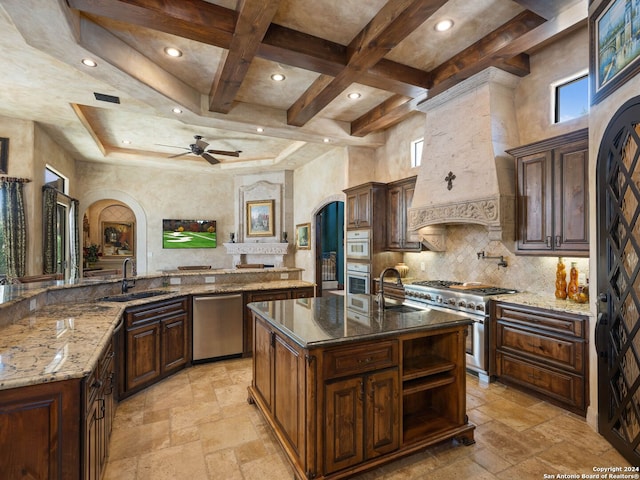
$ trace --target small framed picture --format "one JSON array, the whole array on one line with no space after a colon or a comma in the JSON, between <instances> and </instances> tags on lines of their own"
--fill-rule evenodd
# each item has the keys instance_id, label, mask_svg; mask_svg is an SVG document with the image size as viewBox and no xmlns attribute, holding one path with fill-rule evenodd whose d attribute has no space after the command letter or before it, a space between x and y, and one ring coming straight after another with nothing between
<instances>
[{"instance_id":1,"label":"small framed picture","mask_svg":"<svg viewBox=\"0 0 640 480\"><path fill-rule=\"evenodd\" d=\"M260 201L248 201L246 204L246 214L247 236L250 237L260 237L273 236L275 235L274 218L274 200L262 200Z\"/></svg>"},{"instance_id":2,"label":"small framed picture","mask_svg":"<svg viewBox=\"0 0 640 480\"><path fill-rule=\"evenodd\" d=\"M300 224L296 225L296 247L299 249L310 249L310 223L306 223L304 224Z\"/></svg>"},{"instance_id":3,"label":"small framed picture","mask_svg":"<svg viewBox=\"0 0 640 480\"><path fill-rule=\"evenodd\" d=\"M0 174L8 174L8 158L9 142L9 138L0 138Z\"/></svg>"}]
</instances>

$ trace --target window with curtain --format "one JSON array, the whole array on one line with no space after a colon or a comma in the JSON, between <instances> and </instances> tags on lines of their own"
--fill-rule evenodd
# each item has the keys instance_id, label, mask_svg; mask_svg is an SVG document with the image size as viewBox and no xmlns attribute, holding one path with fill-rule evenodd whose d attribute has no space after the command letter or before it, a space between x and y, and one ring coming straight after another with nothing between
<instances>
[{"instance_id":1,"label":"window with curtain","mask_svg":"<svg viewBox=\"0 0 640 480\"><path fill-rule=\"evenodd\" d=\"M26 268L27 240L23 184L30 181L26 179L7 177L0 177L0 267L0 274L9 281L25 275Z\"/></svg>"}]
</instances>

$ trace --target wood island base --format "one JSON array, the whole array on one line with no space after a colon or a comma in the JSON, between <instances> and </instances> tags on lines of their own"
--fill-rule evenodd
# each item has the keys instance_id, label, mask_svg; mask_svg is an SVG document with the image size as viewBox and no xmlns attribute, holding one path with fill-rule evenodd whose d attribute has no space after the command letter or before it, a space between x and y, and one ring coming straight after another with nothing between
<instances>
[{"instance_id":1,"label":"wood island base","mask_svg":"<svg viewBox=\"0 0 640 480\"><path fill-rule=\"evenodd\" d=\"M444 441L454 439L465 445L473 445L475 425L469 422L466 413L465 323L422 330L410 329L379 337L309 346L305 348L291 338L284 329L276 328L272 319L264 318L254 311L254 347L252 384L248 389L248 402L256 405L275 434L291 464L298 479L343 479L402 458Z\"/></svg>"}]
</instances>

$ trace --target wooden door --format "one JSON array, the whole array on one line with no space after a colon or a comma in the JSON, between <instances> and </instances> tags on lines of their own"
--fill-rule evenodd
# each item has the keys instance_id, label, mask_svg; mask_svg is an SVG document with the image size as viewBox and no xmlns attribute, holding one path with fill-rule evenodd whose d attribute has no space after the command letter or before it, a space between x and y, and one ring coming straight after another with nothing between
<instances>
[{"instance_id":1,"label":"wooden door","mask_svg":"<svg viewBox=\"0 0 640 480\"><path fill-rule=\"evenodd\" d=\"M367 377L366 385L367 391L365 420L366 458L372 458L398 449L400 442L399 435L400 425L399 402L399 389L398 368L377 372Z\"/></svg>"},{"instance_id":2,"label":"wooden door","mask_svg":"<svg viewBox=\"0 0 640 480\"><path fill-rule=\"evenodd\" d=\"M598 431L633 465L640 465L640 409L638 405L640 393L640 253L640 167L638 163L640 155L640 97L636 97L627 103L615 114L605 132L599 151L597 168L598 202L598 280L597 291L599 302L599 314L596 329L596 346L598 353Z\"/></svg>"},{"instance_id":3,"label":"wooden door","mask_svg":"<svg viewBox=\"0 0 640 480\"><path fill-rule=\"evenodd\" d=\"M554 150L554 193L555 197L554 242L554 249L561 251L589 251L589 214L588 175L588 140L583 140Z\"/></svg>"},{"instance_id":4,"label":"wooden door","mask_svg":"<svg viewBox=\"0 0 640 480\"><path fill-rule=\"evenodd\" d=\"M517 246L520 251L543 250L551 250L553 238L553 198L552 155L550 150L534 154L517 159L518 176L518 203L517 208L519 229Z\"/></svg>"},{"instance_id":5,"label":"wooden door","mask_svg":"<svg viewBox=\"0 0 640 480\"><path fill-rule=\"evenodd\" d=\"M331 383L325 384L325 418L326 422L325 429L325 473L330 473L362 462L364 458L364 377L355 377Z\"/></svg>"},{"instance_id":6,"label":"wooden door","mask_svg":"<svg viewBox=\"0 0 640 480\"><path fill-rule=\"evenodd\" d=\"M160 322L155 322L135 328L127 330L127 347L126 382L127 390L131 390L155 379L161 375L161 349L160 326Z\"/></svg>"}]
</instances>

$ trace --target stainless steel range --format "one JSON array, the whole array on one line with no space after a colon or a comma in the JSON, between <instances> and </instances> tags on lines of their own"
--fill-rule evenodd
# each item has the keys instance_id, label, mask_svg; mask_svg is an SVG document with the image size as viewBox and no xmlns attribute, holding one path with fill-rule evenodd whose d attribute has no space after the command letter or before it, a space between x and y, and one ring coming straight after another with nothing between
<instances>
[{"instance_id":1,"label":"stainless steel range","mask_svg":"<svg viewBox=\"0 0 640 480\"><path fill-rule=\"evenodd\" d=\"M437 280L429 280L427 281L419 281L404 285L406 303L418 306L427 306L433 309L451 311L472 319L474 323L469 328L466 340L467 368L476 373L482 381L488 382L490 377L489 366L489 342L490 328L488 303L492 295L511 294L517 290L490 286L476 283L467 283Z\"/></svg>"}]
</instances>

